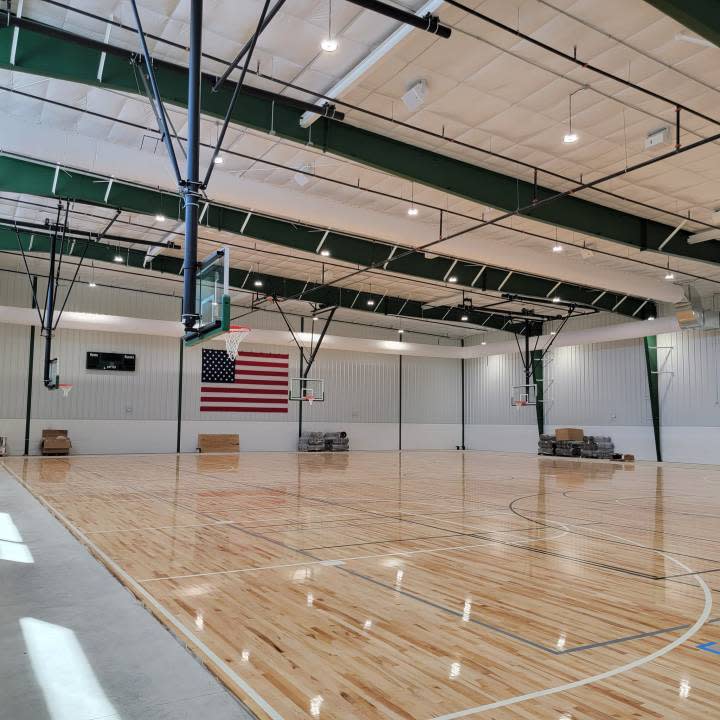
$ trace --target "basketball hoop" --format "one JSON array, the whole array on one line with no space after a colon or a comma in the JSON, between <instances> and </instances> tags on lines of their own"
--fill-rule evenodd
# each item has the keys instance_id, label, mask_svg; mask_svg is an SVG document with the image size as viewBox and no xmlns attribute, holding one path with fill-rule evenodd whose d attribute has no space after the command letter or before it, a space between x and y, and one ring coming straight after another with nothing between
<instances>
[{"instance_id":1,"label":"basketball hoop","mask_svg":"<svg viewBox=\"0 0 720 720\"><path fill-rule=\"evenodd\" d=\"M243 326L230 326L229 331L224 335L225 340L226 350L228 356L232 361L237 357L240 345L250 332L250 328Z\"/></svg>"},{"instance_id":2,"label":"basketball hoop","mask_svg":"<svg viewBox=\"0 0 720 720\"><path fill-rule=\"evenodd\" d=\"M302 400L309 403L311 407L315 399L315 395L313 390L309 389L308 388L305 395L303 395Z\"/></svg>"},{"instance_id":3,"label":"basketball hoop","mask_svg":"<svg viewBox=\"0 0 720 720\"><path fill-rule=\"evenodd\" d=\"M73 388L73 384L60 384L56 387L61 390L63 394L63 398L67 398Z\"/></svg>"}]
</instances>

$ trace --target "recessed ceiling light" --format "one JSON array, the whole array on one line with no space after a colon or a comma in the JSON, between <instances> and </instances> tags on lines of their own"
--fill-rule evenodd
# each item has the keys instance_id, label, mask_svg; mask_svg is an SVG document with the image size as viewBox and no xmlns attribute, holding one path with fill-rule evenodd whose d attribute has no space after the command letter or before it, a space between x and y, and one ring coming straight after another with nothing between
<instances>
[{"instance_id":1,"label":"recessed ceiling light","mask_svg":"<svg viewBox=\"0 0 720 720\"><path fill-rule=\"evenodd\" d=\"M114 262L118 263L122 263L124 260L122 256L118 254L114 256Z\"/></svg>"},{"instance_id":2,"label":"recessed ceiling light","mask_svg":"<svg viewBox=\"0 0 720 720\"><path fill-rule=\"evenodd\" d=\"M221 155L217 155L214 159L213 163L214 162L216 164L223 164L224 160L222 156Z\"/></svg>"},{"instance_id":3,"label":"recessed ceiling light","mask_svg":"<svg viewBox=\"0 0 720 720\"><path fill-rule=\"evenodd\" d=\"M330 252L328 249L324 249L319 253L324 257L329 257L331 253Z\"/></svg>"},{"instance_id":4,"label":"recessed ceiling light","mask_svg":"<svg viewBox=\"0 0 720 720\"><path fill-rule=\"evenodd\" d=\"M338 41L334 38L327 37L329 38L324 38L321 42L321 47L323 51L328 52L335 52L338 47Z\"/></svg>"},{"instance_id":5,"label":"recessed ceiling light","mask_svg":"<svg viewBox=\"0 0 720 720\"><path fill-rule=\"evenodd\" d=\"M563 247L562 245L558 243L553 246L552 249L553 252L558 253L563 251Z\"/></svg>"},{"instance_id":6,"label":"recessed ceiling light","mask_svg":"<svg viewBox=\"0 0 720 720\"><path fill-rule=\"evenodd\" d=\"M469 317L466 315L462 315L460 319L461 319L461 321L465 322L469 320Z\"/></svg>"},{"instance_id":7,"label":"recessed ceiling light","mask_svg":"<svg viewBox=\"0 0 720 720\"><path fill-rule=\"evenodd\" d=\"M448 278L448 282L451 283L457 283L458 279L456 276L451 276Z\"/></svg>"},{"instance_id":8,"label":"recessed ceiling light","mask_svg":"<svg viewBox=\"0 0 720 720\"><path fill-rule=\"evenodd\" d=\"M565 134L563 138L563 142L566 144L572 144L578 141L578 137L577 133L571 132Z\"/></svg>"},{"instance_id":9,"label":"recessed ceiling light","mask_svg":"<svg viewBox=\"0 0 720 720\"><path fill-rule=\"evenodd\" d=\"M418 211L417 207L413 206L412 206L408 208L407 213L410 216L416 216L418 215Z\"/></svg>"},{"instance_id":10,"label":"recessed ceiling light","mask_svg":"<svg viewBox=\"0 0 720 720\"><path fill-rule=\"evenodd\" d=\"M667 272L664 279L667 280L674 280L675 278L674 274L671 272Z\"/></svg>"},{"instance_id":11,"label":"recessed ceiling light","mask_svg":"<svg viewBox=\"0 0 720 720\"><path fill-rule=\"evenodd\" d=\"M554 296L552 300L553 303L559 303L561 302L561 298L558 296Z\"/></svg>"},{"instance_id":12,"label":"recessed ceiling light","mask_svg":"<svg viewBox=\"0 0 720 720\"><path fill-rule=\"evenodd\" d=\"M262 287L263 283L263 281L259 279L255 279L257 280L254 280L254 286L257 287Z\"/></svg>"},{"instance_id":13,"label":"recessed ceiling light","mask_svg":"<svg viewBox=\"0 0 720 720\"><path fill-rule=\"evenodd\" d=\"M370 306L374 306L375 304L375 303L374 299L371 298L367 300L367 305Z\"/></svg>"},{"instance_id":14,"label":"recessed ceiling light","mask_svg":"<svg viewBox=\"0 0 720 720\"><path fill-rule=\"evenodd\" d=\"M157 215L156 213L155 220L158 222L165 222L166 218L163 214L159 213Z\"/></svg>"}]
</instances>

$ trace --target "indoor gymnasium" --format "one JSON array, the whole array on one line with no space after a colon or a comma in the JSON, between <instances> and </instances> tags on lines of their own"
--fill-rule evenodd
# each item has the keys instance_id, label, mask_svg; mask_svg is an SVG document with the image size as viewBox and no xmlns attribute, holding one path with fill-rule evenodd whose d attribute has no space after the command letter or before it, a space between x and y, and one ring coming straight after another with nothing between
<instances>
[{"instance_id":1,"label":"indoor gymnasium","mask_svg":"<svg viewBox=\"0 0 720 720\"><path fill-rule=\"evenodd\" d=\"M712 0L2 0L0 18L0 720L706 720L720 717L720 9Z\"/></svg>"}]
</instances>

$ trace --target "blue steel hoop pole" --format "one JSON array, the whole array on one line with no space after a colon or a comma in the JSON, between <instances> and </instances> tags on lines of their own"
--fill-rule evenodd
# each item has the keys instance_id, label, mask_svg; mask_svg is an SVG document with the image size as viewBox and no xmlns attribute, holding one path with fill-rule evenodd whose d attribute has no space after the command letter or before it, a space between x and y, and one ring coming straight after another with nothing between
<instances>
[{"instance_id":1,"label":"blue steel hoop pole","mask_svg":"<svg viewBox=\"0 0 720 720\"><path fill-rule=\"evenodd\" d=\"M201 185L199 177L200 113L203 0L191 0L190 17L190 43L188 81L188 129L187 152L187 174L182 193L185 213L185 238L183 268L184 291L183 296L182 321L187 332L191 332L198 319L196 299L197 244L198 234L200 191Z\"/></svg>"}]
</instances>

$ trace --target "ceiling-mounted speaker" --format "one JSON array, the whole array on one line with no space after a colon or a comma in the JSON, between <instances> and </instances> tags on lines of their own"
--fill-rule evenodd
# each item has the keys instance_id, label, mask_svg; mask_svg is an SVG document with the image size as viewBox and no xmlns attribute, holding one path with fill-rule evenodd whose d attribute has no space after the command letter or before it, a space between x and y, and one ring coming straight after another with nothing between
<instances>
[{"instance_id":1,"label":"ceiling-mounted speaker","mask_svg":"<svg viewBox=\"0 0 720 720\"><path fill-rule=\"evenodd\" d=\"M427 95L427 84L425 80L421 79L412 84L401 98L406 107L413 112L417 111L424 103Z\"/></svg>"}]
</instances>

